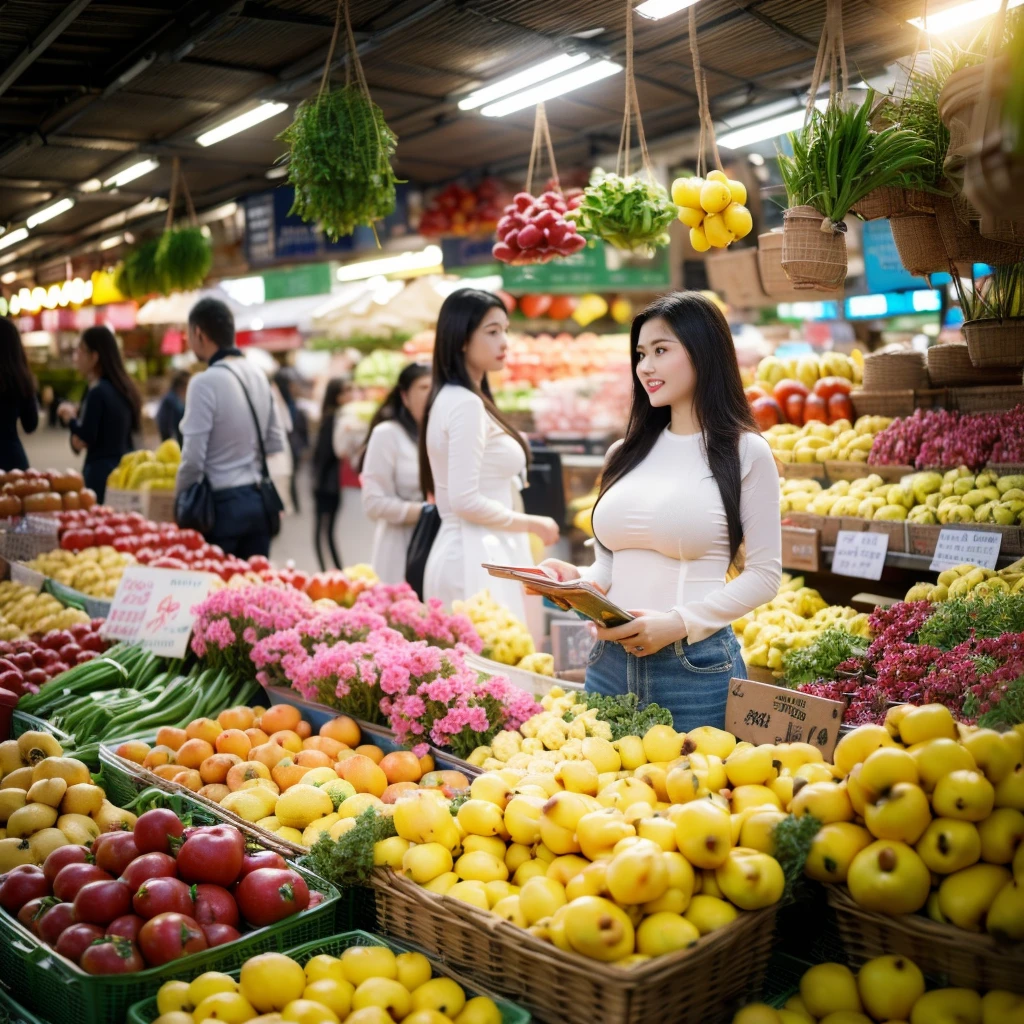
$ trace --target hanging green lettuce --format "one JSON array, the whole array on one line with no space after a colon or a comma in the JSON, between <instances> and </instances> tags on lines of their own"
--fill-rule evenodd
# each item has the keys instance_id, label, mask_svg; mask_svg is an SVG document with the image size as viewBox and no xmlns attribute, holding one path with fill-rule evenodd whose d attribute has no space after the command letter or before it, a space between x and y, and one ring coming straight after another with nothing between
<instances>
[{"instance_id":1,"label":"hanging green lettuce","mask_svg":"<svg viewBox=\"0 0 1024 1024\"><path fill-rule=\"evenodd\" d=\"M212 264L212 246L199 227L186 227L179 229L171 229L164 232L160 239L156 253L156 269L161 281L162 289L166 294L178 290L187 291L200 287L208 274Z\"/></svg>"},{"instance_id":2,"label":"hanging green lettuce","mask_svg":"<svg viewBox=\"0 0 1024 1024\"><path fill-rule=\"evenodd\" d=\"M652 255L655 249L669 244L668 228L679 212L663 186L637 177L622 177L596 168L593 173L580 206L568 216L576 220L579 232L589 238L599 238L618 249L646 256Z\"/></svg>"},{"instance_id":3,"label":"hanging green lettuce","mask_svg":"<svg viewBox=\"0 0 1024 1024\"><path fill-rule=\"evenodd\" d=\"M115 272L115 285L121 293L130 298L140 300L154 293L162 291L161 276L157 269L157 251L160 239L151 239L130 250L124 257Z\"/></svg>"},{"instance_id":4,"label":"hanging green lettuce","mask_svg":"<svg viewBox=\"0 0 1024 1024\"><path fill-rule=\"evenodd\" d=\"M289 146L288 177L296 192L292 211L308 222L318 222L332 240L352 233L358 225L371 226L394 211L396 200L396 179L390 163L396 149L396 137L386 124L381 110L370 98L364 86L354 83L302 102L297 109L294 121L279 137Z\"/></svg>"}]
</instances>

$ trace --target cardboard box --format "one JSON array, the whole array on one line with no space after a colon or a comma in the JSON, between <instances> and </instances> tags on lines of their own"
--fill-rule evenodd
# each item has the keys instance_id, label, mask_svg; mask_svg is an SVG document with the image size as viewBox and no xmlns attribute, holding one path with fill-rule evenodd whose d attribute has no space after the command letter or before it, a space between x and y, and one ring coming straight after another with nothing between
<instances>
[{"instance_id":1,"label":"cardboard box","mask_svg":"<svg viewBox=\"0 0 1024 1024\"><path fill-rule=\"evenodd\" d=\"M906 520L872 520L867 523L867 532L885 534L889 536L888 552L907 552Z\"/></svg>"},{"instance_id":2,"label":"cardboard box","mask_svg":"<svg viewBox=\"0 0 1024 1024\"><path fill-rule=\"evenodd\" d=\"M819 569L820 537L818 530L791 526L782 526L782 563L784 568L794 570L815 572Z\"/></svg>"}]
</instances>

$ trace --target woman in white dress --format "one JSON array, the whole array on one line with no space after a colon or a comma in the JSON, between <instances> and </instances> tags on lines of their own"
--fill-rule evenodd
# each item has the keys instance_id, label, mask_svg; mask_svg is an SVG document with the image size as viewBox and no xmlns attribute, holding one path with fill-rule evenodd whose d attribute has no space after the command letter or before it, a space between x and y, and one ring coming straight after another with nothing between
<instances>
[{"instance_id":1,"label":"woman in white dress","mask_svg":"<svg viewBox=\"0 0 1024 1024\"><path fill-rule=\"evenodd\" d=\"M439 597L447 606L488 588L495 599L522 620L526 617L522 591L518 584L489 577L481 563L532 565L528 534L535 534L548 547L556 542L560 531L554 519L522 513L519 495L529 460L528 444L503 417L494 404L486 374L503 368L508 345L508 315L499 297L476 289L459 289L446 298L438 318L433 363L433 383L420 436L420 465L423 494L433 495L442 523L428 558L424 580L424 598Z\"/></svg>"},{"instance_id":2,"label":"woman in white dress","mask_svg":"<svg viewBox=\"0 0 1024 1024\"><path fill-rule=\"evenodd\" d=\"M422 511L423 497L420 485L418 450L418 437L431 387L431 368L422 364L412 363L403 369L394 388L380 407L370 425L368 442L360 465L363 509L368 519L376 523L371 561L374 570L383 583L394 584L405 580L407 550L416 524Z\"/></svg>"}]
</instances>

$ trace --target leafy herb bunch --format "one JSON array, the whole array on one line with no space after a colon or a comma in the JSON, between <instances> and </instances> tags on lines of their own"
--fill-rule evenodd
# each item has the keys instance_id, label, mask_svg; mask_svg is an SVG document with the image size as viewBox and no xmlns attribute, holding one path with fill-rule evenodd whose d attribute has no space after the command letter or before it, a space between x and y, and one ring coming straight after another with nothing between
<instances>
[{"instance_id":1,"label":"leafy herb bunch","mask_svg":"<svg viewBox=\"0 0 1024 1024\"><path fill-rule=\"evenodd\" d=\"M678 209L671 201L667 192L661 185L632 176L622 177L597 168L593 173L580 205L567 216L575 219L580 233L589 238L599 238L619 249L646 256L653 255L654 249L669 244L668 227L678 214Z\"/></svg>"}]
</instances>

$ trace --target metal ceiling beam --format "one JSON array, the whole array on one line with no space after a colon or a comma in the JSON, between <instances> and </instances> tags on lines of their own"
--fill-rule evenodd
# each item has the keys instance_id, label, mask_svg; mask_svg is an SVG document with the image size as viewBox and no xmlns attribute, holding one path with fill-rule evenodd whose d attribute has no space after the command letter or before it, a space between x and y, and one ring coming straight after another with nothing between
<instances>
[{"instance_id":1,"label":"metal ceiling beam","mask_svg":"<svg viewBox=\"0 0 1024 1024\"><path fill-rule=\"evenodd\" d=\"M224 61L187 55L181 58L180 63L188 65L251 75L261 77L271 81L277 81L277 75L269 71Z\"/></svg>"},{"instance_id":2,"label":"metal ceiling beam","mask_svg":"<svg viewBox=\"0 0 1024 1024\"><path fill-rule=\"evenodd\" d=\"M808 39L774 19L757 10L754 5L744 6L738 0L734 0L744 13L788 39L816 54L818 49L818 43Z\"/></svg>"},{"instance_id":3,"label":"metal ceiling beam","mask_svg":"<svg viewBox=\"0 0 1024 1024\"><path fill-rule=\"evenodd\" d=\"M252 0L248 0L243 4L239 16L254 20L304 26L312 26L333 29L334 23L333 18L302 13L274 7Z\"/></svg>"},{"instance_id":4,"label":"metal ceiling beam","mask_svg":"<svg viewBox=\"0 0 1024 1024\"><path fill-rule=\"evenodd\" d=\"M0 96L4 93L18 78L78 16L89 4L92 0L72 0L45 29L39 37L29 43L4 71L0 72Z\"/></svg>"}]
</instances>

